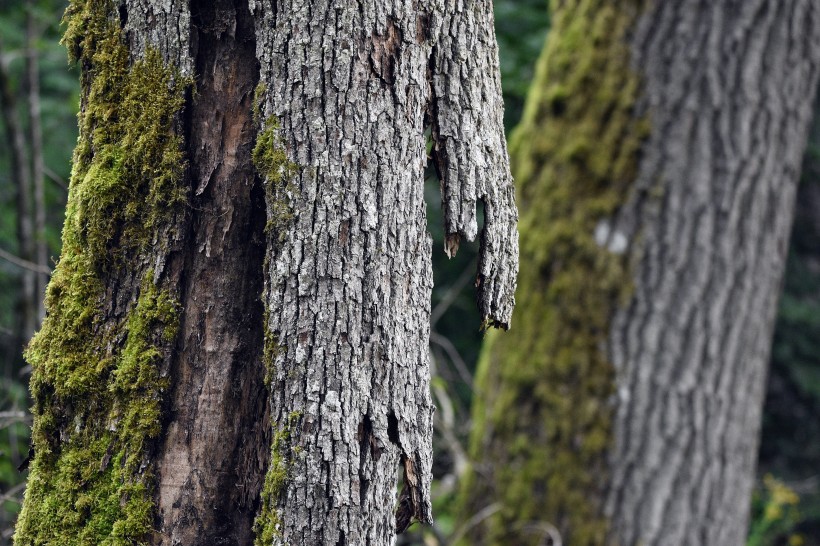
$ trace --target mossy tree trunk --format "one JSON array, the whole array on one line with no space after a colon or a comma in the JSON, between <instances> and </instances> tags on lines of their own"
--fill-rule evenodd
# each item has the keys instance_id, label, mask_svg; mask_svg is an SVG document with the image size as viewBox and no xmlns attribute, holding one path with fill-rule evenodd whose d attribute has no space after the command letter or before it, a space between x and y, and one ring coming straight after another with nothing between
<instances>
[{"instance_id":1,"label":"mossy tree trunk","mask_svg":"<svg viewBox=\"0 0 820 546\"><path fill-rule=\"evenodd\" d=\"M82 106L61 255L47 292L47 318L26 353L33 366L34 453L24 506L16 529L15 544L388 544L411 520L430 521L431 412L427 355L431 270L423 191L426 127L431 127L444 182L449 253L457 249L459 237L477 235L476 200L485 202L479 303L486 325L506 326L510 319L517 266L516 210L503 133L497 61L490 3L304 2L73 0L67 10L65 44L81 68ZM401 468L406 489L397 500L396 483Z\"/></svg>"},{"instance_id":2,"label":"mossy tree trunk","mask_svg":"<svg viewBox=\"0 0 820 546\"><path fill-rule=\"evenodd\" d=\"M462 489L462 521L485 509L469 533L469 544L541 544L560 534L565 545L743 544L747 527L767 360L798 175L820 63L820 9L810 1L703 2L553 1L552 27L511 153L522 206L522 271L514 331L488 339L479 369L471 446L475 471Z\"/></svg>"}]
</instances>

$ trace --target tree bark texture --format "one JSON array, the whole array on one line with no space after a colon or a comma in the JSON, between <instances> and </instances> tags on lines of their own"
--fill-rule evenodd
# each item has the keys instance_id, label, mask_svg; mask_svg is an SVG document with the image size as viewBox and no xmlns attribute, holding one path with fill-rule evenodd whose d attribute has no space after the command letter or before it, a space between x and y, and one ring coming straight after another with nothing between
<instances>
[{"instance_id":1,"label":"tree bark texture","mask_svg":"<svg viewBox=\"0 0 820 546\"><path fill-rule=\"evenodd\" d=\"M537 544L559 532L565 544L674 545L743 544L747 529L767 362L796 186L820 64L820 12L813 1L761 2L553 2L552 30L511 152L522 204L522 277L515 332L489 340L482 357L472 448L476 473L463 490L464 518L497 501L501 509L472 530L472 544Z\"/></svg>"},{"instance_id":2,"label":"tree bark texture","mask_svg":"<svg viewBox=\"0 0 820 546\"><path fill-rule=\"evenodd\" d=\"M48 289L46 323L26 353L33 366L34 458L15 543L122 544L388 544L411 520L431 521L429 494L432 424L427 353L432 276L423 195L426 126L432 127L438 160L447 170L449 252L456 251L458 238L477 235L476 201L485 203L478 301L486 325L509 325L517 266L516 212L503 132L498 68L490 2L437 3L257 2L232 1L74 0L67 9L65 43L82 70L82 109L61 256ZM396 485L399 471L406 487L397 502Z\"/></svg>"},{"instance_id":3,"label":"tree bark texture","mask_svg":"<svg viewBox=\"0 0 820 546\"><path fill-rule=\"evenodd\" d=\"M272 143L286 150L287 164L268 164L269 253L266 274L267 333L275 438L269 482L266 538L278 544L387 544L413 520L431 522L432 406L429 391L428 338L432 281L430 236L427 232L423 188L426 126L432 129L434 156L441 172L449 253L456 252L460 236L472 239L477 233L476 204L483 201L485 213L477 286L480 310L486 325L509 325L517 266L516 212L503 132L503 116L491 2L282 2L255 2L258 54L261 66L260 105ZM394 517L396 472L402 475L403 488Z\"/></svg>"}]
</instances>

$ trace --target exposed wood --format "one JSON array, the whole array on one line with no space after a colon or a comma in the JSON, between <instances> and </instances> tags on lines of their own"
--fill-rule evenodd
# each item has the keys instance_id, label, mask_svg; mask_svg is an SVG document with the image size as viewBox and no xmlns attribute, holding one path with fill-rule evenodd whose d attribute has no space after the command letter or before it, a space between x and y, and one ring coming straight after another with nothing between
<instances>
[{"instance_id":1,"label":"exposed wood","mask_svg":"<svg viewBox=\"0 0 820 546\"><path fill-rule=\"evenodd\" d=\"M250 157L255 135L251 117L253 90L257 80L253 23L246 5L236 1L204 1L191 3L191 29L183 29L192 47L197 92L184 119L190 172L192 220L182 251L170 261L170 269L180 278L183 315L175 359L170 368L173 384L167 430L156 461L159 472L157 497L160 522L156 543L166 545L211 544L252 544L252 528L270 449L270 430L262 355L263 307L261 303L264 247L263 229L265 220L263 194ZM149 17L129 15L129 24Z\"/></svg>"}]
</instances>

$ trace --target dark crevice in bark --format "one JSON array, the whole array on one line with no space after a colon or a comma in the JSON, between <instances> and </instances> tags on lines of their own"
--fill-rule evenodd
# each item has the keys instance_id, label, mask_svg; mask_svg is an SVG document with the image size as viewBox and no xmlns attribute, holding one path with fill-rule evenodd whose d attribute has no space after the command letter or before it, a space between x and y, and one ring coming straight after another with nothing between
<instances>
[{"instance_id":1,"label":"dark crevice in bark","mask_svg":"<svg viewBox=\"0 0 820 546\"><path fill-rule=\"evenodd\" d=\"M391 442L396 445L400 447L400 442L398 428L398 421L394 412L392 410L388 415L388 423L387 427L388 437Z\"/></svg>"},{"instance_id":2,"label":"dark crevice in bark","mask_svg":"<svg viewBox=\"0 0 820 546\"><path fill-rule=\"evenodd\" d=\"M120 28L125 28L127 24L128 18L128 10L126 4L123 3L118 6L118 14L120 21Z\"/></svg>"},{"instance_id":3,"label":"dark crevice in bark","mask_svg":"<svg viewBox=\"0 0 820 546\"><path fill-rule=\"evenodd\" d=\"M159 544L249 544L253 542L253 521L259 505L259 495L269 457L270 427L262 358L264 313L262 303L265 217L264 192L250 160L256 131L251 117L253 94L259 75L252 17L245 2L222 1L198 1L191 3L191 49L197 78L195 91L184 119L190 178L192 214L184 252L175 255L171 267L179 273L183 314L176 358L170 371L174 381L167 421L166 435L159 459L158 513Z\"/></svg>"}]
</instances>

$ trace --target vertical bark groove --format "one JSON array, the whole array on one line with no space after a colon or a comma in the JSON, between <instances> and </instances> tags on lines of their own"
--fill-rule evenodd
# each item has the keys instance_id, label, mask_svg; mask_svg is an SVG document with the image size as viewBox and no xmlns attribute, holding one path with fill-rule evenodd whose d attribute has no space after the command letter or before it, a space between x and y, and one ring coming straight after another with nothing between
<instances>
[{"instance_id":1,"label":"vertical bark groove","mask_svg":"<svg viewBox=\"0 0 820 546\"><path fill-rule=\"evenodd\" d=\"M176 357L170 369L174 381L166 433L157 464L159 471L157 501L160 520L158 544L249 544L254 540L252 527L268 456L269 424L262 358L262 280L264 209L263 196L250 159L255 131L251 117L253 92L258 76L252 18L244 2L224 1L191 3L191 29L182 34L190 41L198 88L185 122L190 170L192 219L183 252L173 258L170 267L180 280L183 313Z\"/></svg>"}]
</instances>

